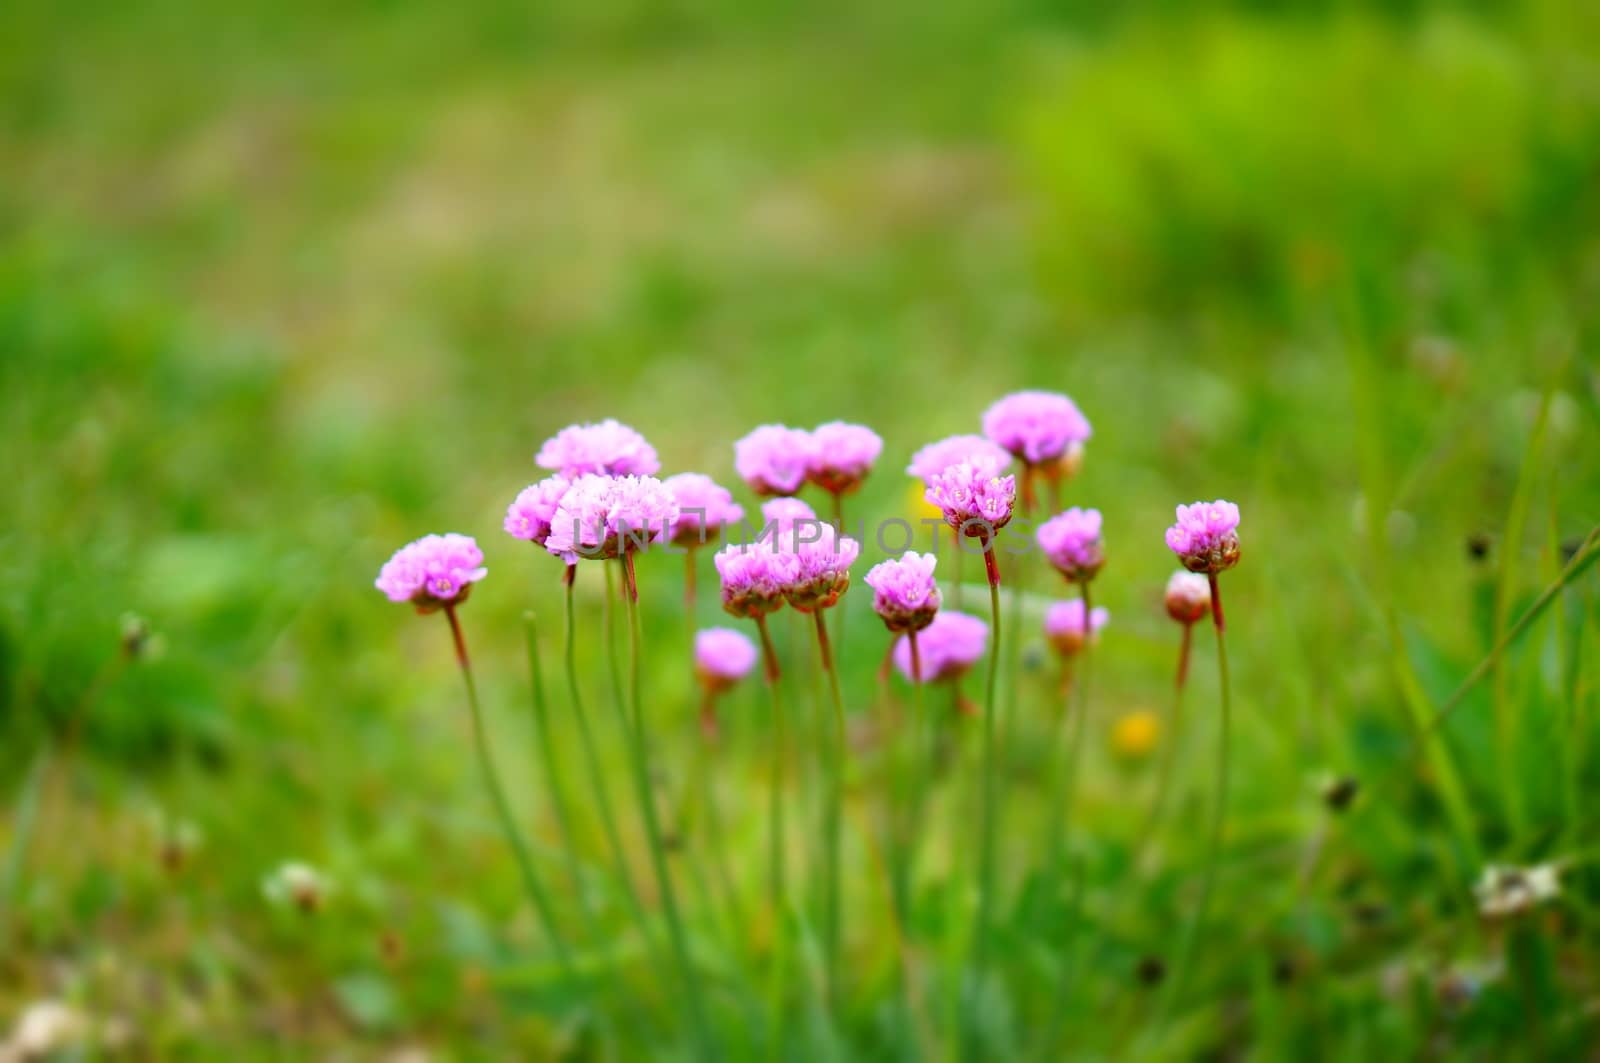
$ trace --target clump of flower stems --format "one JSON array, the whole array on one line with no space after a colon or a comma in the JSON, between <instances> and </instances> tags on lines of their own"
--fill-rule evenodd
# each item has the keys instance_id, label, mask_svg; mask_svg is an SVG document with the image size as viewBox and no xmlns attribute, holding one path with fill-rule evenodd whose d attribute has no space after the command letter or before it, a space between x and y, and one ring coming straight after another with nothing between
<instances>
[{"instance_id":1,"label":"clump of flower stems","mask_svg":"<svg viewBox=\"0 0 1600 1063\"><path fill-rule=\"evenodd\" d=\"M607 420L561 429L537 451L549 475L521 490L507 508L504 531L552 556L564 597L565 706L554 713L546 696L533 613L526 614L526 646L542 787L563 850L566 890L547 881L499 775L459 612L488 572L476 541L464 535L428 536L397 551L376 582L388 598L445 617L466 690L474 744L483 781L542 932L540 944L575 995L588 992L585 972L614 955L619 930L606 922L605 900L620 897L656 976L654 1000L679 1002L696 1059L728 1052L731 1032L715 1021L716 999L741 988L713 974L680 900L674 869L691 847L665 826L656 791L672 761L658 758L659 741L690 719L700 730L694 769L731 934L766 941L766 948L736 951L766 964L766 1021L759 1035L770 1059L789 1056L799 993L834 1039L855 978L843 885L859 868L845 863L845 779L852 758L851 705L839 666L844 602L863 544L843 532L844 498L861 489L883 449L883 440L865 426L833 421L808 432L774 424L755 429L735 445L735 472L764 503L761 534L728 542L746 512L727 489L700 472L655 479L661 465L656 449L630 426ZM983 558L990 605L987 620L945 608L936 554L908 551L877 563L864 578L891 642L873 654L893 663L915 692L914 747L908 773L894 768L905 834L891 830L889 892L902 937L901 974L913 1012L908 945L914 909L916 839L942 734L976 728L975 837L966 961L950 977L954 1042L968 1059L988 1055L978 1002L1006 989L996 964L997 919L1003 903L998 854L1003 730L997 700L1003 641L1016 639L1023 595L1016 589L1012 622L1002 627L1000 546L1015 513L1033 513L1036 479L1048 486L1052 508L1083 460L1089 423L1066 396L1025 391L997 402L984 418L985 435L952 436L917 450L908 467L959 548L970 541ZM1105 566L1099 511L1073 506L1038 527L1037 546L1077 595L1050 607L1043 630L1076 694L1069 739L1048 749L1051 801L1043 852L1047 875L1064 880L1067 829L1086 830L1072 812L1089 712L1088 657L1108 614L1091 603L1091 584ZM1238 561L1238 508L1218 501L1181 508L1166 541L1185 568L1168 589L1166 609L1183 626L1176 689L1185 687L1191 627L1209 610L1216 630L1221 699L1216 797L1200 897L1168 984L1174 994L1203 923L1222 839L1228 778L1229 693L1218 574ZM770 617L786 608L807 616L826 695L821 834L798 848L820 850L820 918L812 921L790 893L790 863L796 844L787 812L791 790L806 780L794 761L780 655ZM738 864L728 860L715 785L736 754L723 729L748 732L745 719L727 719L725 702L759 661L767 692L765 768L766 903L755 917L739 901ZM606 574L603 634L638 825L646 844L651 891L641 890L607 770L603 736L586 713L577 587L584 561L598 561ZM641 594L641 575L658 551L684 554L684 628L690 651L685 682L700 698L686 713L646 690L643 614L660 596ZM601 874L585 863L570 767L558 755L555 733L565 720L576 730L590 808L599 822L609 864ZM723 611L755 629L698 627L694 591L700 549L713 555ZM1168 751L1140 844L1154 834L1173 768ZM628 651L625 688L617 667L610 617L625 612ZM987 654L982 704L967 702L958 683ZM947 687L957 711L942 719L923 702L926 686ZM809 486L829 499L834 522L826 523L796 494ZM806 976L813 942L820 957L816 977ZM714 898L702 875L695 880L705 901ZM1060 959L1062 990L1071 964Z\"/></svg>"}]
</instances>

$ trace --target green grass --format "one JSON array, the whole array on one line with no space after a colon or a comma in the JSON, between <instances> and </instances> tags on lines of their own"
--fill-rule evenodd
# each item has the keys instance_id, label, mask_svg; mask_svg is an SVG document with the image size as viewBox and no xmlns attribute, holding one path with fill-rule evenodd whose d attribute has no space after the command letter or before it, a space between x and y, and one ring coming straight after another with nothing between
<instances>
[{"instance_id":1,"label":"green grass","mask_svg":"<svg viewBox=\"0 0 1600 1063\"><path fill-rule=\"evenodd\" d=\"M617 888L563 680L560 567L499 531L539 442L568 422L616 415L648 435L667 466L733 482L731 441L760 422L863 421L888 444L851 517L911 516L905 461L922 442L976 427L988 401L1021 386L1069 391L1097 429L1069 501L1103 509L1110 562L1094 593L1114 614L1091 669L1083 778L1073 791L1066 875L1042 872L1061 698L1038 618L1060 581L1034 562L1001 679L1002 798L991 988L974 994L955 979L970 950L979 723L874 678L887 641L858 577L839 654L853 752L846 772L843 991L831 1012L816 991L823 927L815 890L829 705L807 630L775 617L799 759L788 789L797 938L786 1008L789 1058L940 1056L964 1021L994 1058L1250 1055L1576 1057L1595 1040L1600 887L1586 797L1599 782L1594 570L1562 589L1432 731L1425 725L1564 568L1564 550L1600 522L1600 365L1596 358L1600 20L1577 4L1148 4L749 5L706 1L458 11L417 5L242 5L200 16L183 5L12 5L0 20L0 460L10 471L0 539L0 1039L30 1001L64 999L143 1056L461 1053L688 1057L692 1030L671 961L603 644L600 573L579 576L577 664L625 845L655 931L646 943ZM724 746L700 750L678 561L642 560L643 708L677 891L712 1030L732 1057L767 1054L767 697L754 679L724 705ZM1110 729L1128 711L1168 712L1177 633L1160 608L1171 506L1203 497L1239 501L1245 558L1227 577L1235 774L1223 860L1181 998L1140 984L1141 960L1173 957L1199 884L1214 761L1216 682L1209 632L1199 632L1178 772L1152 871L1134 861L1159 759L1115 756ZM491 572L463 612L496 757L587 984L565 990L474 767L470 725L444 622L384 603L370 582L394 546L435 529L477 534ZM884 741L910 718L944 740L905 926L895 918L881 832L896 785ZM1480 920L1470 888L1486 863L1562 863L1562 898L1511 925ZM548 800L523 640L523 611L536 614L551 728L574 798L575 868ZM298 858L332 883L311 915L269 900L263 880ZM705 847L713 796L744 919L731 916ZM121 623L132 611L157 633L150 653L121 662ZM1329 813L1318 788L1336 774L1365 784L1349 814ZM704 559L696 623L738 623L720 614ZM920 1007L907 1015L897 965L908 938ZM963 609L985 611L979 566L968 561Z\"/></svg>"}]
</instances>

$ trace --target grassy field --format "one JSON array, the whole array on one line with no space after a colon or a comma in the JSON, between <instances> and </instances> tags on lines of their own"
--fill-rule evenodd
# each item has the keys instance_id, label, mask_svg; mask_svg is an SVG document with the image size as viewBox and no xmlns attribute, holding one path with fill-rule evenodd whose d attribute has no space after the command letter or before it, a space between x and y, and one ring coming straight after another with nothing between
<instances>
[{"instance_id":1,"label":"grassy field","mask_svg":"<svg viewBox=\"0 0 1600 1063\"><path fill-rule=\"evenodd\" d=\"M1586 1058L1600 1038L1600 831L1584 812L1600 780L1600 587L1583 546L1600 516L1600 10L1561 0L1515 4L975 2L793 5L717 1L485 7L371 4L52 5L23 0L0 14L0 461L12 473L0 521L0 1060L46 1001L74 1016L63 1051L177 1057L696 1058L689 989L660 963L661 906L630 780L608 650L628 651L598 563L578 575L576 669L652 931L641 935L616 884L563 677L561 566L500 529L540 442L568 423L617 416L648 436L665 466L734 483L732 441L759 423L864 422L887 442L850 520L924 516L904 463L923 442L977 428L988 403L1020 387L1069 392L1096 428L1066 501L1103 510L1109 563L1094 587L1112 622L1077 676L1087 739L1062 862L1043 858L1068 706L1039 618L1068 588L1034 556L1009 570L1001 644L999 869L992 980L969 975L981 723L876 672L889 640L858 577L886 552L869 538L840 618L847 719L842 978L830 993L817 949L817 831L829 709L806 628L782 613L775 626L796 733L789 779L796 950L780 1008L768 998L776 930L764 908L770 711L755 677L727 699L721 743L703 743L685 649L691 627L723 623L708 557L690 618L679 559L642 558L643 682L657 797L710 1037L728 1058ZM1212 636L1200 628L1181 728L1173 728L1176 628L1161 609L1173 505L1222 496L1242 506L1243 562L1227 575L1234 767L1223 858L1185 978L1172 979L1202 880L1220 726ZM429 531L476 534L491 572L463 612L499 765L576 955L577 979L562 976L484 794L446 624L383 601L371 581L394 547ZM891 895L898 756L920 735L942 751L904 912ZM553 816L524 648L531 611L557 754L577 809L577 853L565 849ZM1488 865L1556 867L1560 896L1510 918L1485 918L1473 890ZM315 867L320 901L305 912L280 869ZM1146 831L1160 764L1177 765L1168 814ZM961 608L987 609L979 567L968 559ZM1344 811L1324 799L1341 777L1361 787ZM1148 744L1127 737L1138 713L1159 721Z\"/></svg>"}]
</instances>

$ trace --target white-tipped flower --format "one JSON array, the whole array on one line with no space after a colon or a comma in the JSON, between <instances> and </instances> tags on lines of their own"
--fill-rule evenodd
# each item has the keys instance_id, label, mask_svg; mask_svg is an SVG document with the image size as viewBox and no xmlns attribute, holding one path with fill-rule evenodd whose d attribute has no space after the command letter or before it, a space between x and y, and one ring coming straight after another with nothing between
<instances>
[{"instance_id":1,"label":"white-tipped flower","mask_svg":"<svg viewBox=\"0 0 1600 1063\"><path fill-rule=\"evenodd\" d=\"M1209 581L1205 575L1184 570L1178 570L1170 577L1165 592L1165 605L1169 616L1174 620L1184 624L1193 624L1204 618L1210 608L1211 599Z\"/></svg>"},{"instance_id":2,"label":"white-tipped flower","mask_svg":"<svg viewBox=\"0 0 1600 1063\"><path fill-rule=\"evenodd\" d=\"M1486 867L1474 890L1481 914L1486 918L1497 919L1520 914L1557 897L1561 893L1557 868L1551 864L1542 864L1529 868L1495 865Z\"/></svg>"}]
</instances>

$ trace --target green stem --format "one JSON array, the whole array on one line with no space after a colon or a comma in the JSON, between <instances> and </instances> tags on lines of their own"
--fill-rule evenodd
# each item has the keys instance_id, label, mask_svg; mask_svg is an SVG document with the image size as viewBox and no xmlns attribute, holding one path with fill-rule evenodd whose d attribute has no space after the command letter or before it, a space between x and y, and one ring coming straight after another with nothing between
<instances>
[{"instance_id":1,"label":"green stem","mask_svg":"<svg viewBox=\"0 0 1600 1063\"><path fill-rule=\"evenodd\" d=\"M769 795L769 901L773 940L773 958L769 988L772 1032L769 1044L769 1056L780 1059L785 1052L787 952L786 848L783 794L787 750L786 719L782 702L778 658L772 642L765 616L757 615L755 619L762 647L766 679L772 706Z\"/></svg>"},{"instance_id":2,"label":"green stem","mask_svg":"<svg viewBox=\"0 0 1600 1063\"><path fill-rule=\"evenodd\" d=\"M1086 581L1080 587L1084 611L1082 639L1074 681L1075 707L1072 711L1066 749L1062 761L1065 770L1057 773L1058 785L1052 801L1052 829L1049 841L1049 865L1052 874L1059 874L1065 854L1066 824L1071 820L1071 809L1079 790L1089 697L1092 628L1089 585Z\"/></svg>"},{"instance_id":3,"label":"green stem","mask_svg":"<svg viewBox=\"0 0 1600 1063\"><path fill-rule=\"evenodd\" d=\"M1177 678L1174 688L1173 702L1169 725L1169 733L1163 749L1154 796L1134 849L1134 867L1141 863L1153 844L1171 788L1182 730L1184 693L1186 684L1187 664L1192 638L1192 624L1184 623Z\"/></svg>"},{"instance_id":4,"label":"green stem","mask_svg":"<svg viewBox=\"0 0 1600 1063\"><path fill-rule=\"evenodd\" d=\"M576 634L574 581L576 565L569 565L566 572L565 591L565 666L569 696L604 833L622 885L626 902L648 951L655 953L655 942L649 919L628 868L627 851L623 843L605 780L606 775L581 693L576 664Z\"/></svg>"},{"instance_id":5,"label":"green stem","mask_svg":"<svg viewBox=\"0 0 1600 1063\"><path fill-rule=\"evenodd\" d=\"M1221 700L1221 713L1218 736L1217 791L1200 894L1191 923L1184 936L1169 986L1167 1000L1175 1003L1181 992L1195 946L1206 918L1222 846L1230 778L1231 690L1219 586L1216 574L1211 573L1210 578Z\"/></svg>"},{"instance_id":6,"label":"green stem","mask_svg":"<svg viewBox=\"0 0 1600 1063\"><path fill-rule=\"evenodd\" d=\"M703 736L697 755L699 769L697 775L701 789L701 799L706 821L706 836L710 859L728 909L727 913L736 939L746 924L739 893L728 856L728 852L716 787L716 766L710 754L712 738ZM707 693L707 701L713 696Z\"/></svg>"},{"instance_id":7,"label":"green stem","mask_svg":"<svg viewBox=\"0 0 1600 1063\"><path fill-rule=\"evenodd\" d=\"M913 692L913 716L903 730L903 741L909 741L909 789L904 802L906 811L899 848L898 865L895 869L895 891L900 920L909 939L911 920L911 884L914 874L923 805L926 798L927 776L931 769L932 757L921 740L926 726L925 693L921 677L921 654L916 630L906 633L910 657Z\"/></svg>"},{"instance_id":8,"label":"green stem","mask_svg":"<svg viewBox=\"0 0 1600 1063\"><path fill-rule=\"evenodd\" d=\"M847 740L845 715L838 674L833 657L826 623L822 610L816 610L813 616L822 670L827 676L833 711L833 748L825 759L828 765L828 796L825 819L825 861L824 955L829 997L836 1007L839 999L839 958L842 936L842 919L840 885L844 767L847 759Z\"/></svg>"},{"instance_id":9,"label":"green stem","mask_svg":"<svg viewBox=\"0 0 1600 1063\"><path fill-rule=\"evenodd\" d=\"M556 815L558 828L567 857L568 872L586 930L592 937L596 929L595 918L583 879L575 820L567 794L567 788L554 738L545 691L537 637L536 616L530 611L523 616L535 722L550 800Z\"/></svg>"},{"instance_id":10,"label":"green stem","mask_svg":"<svg viewBox=\"0 0 1600 1063\"><path fill-rule=\"evenodd\" d=\"M44 780L49 773L51 762L50 745L42 744L36 753L13 806L12 835L0 867L0 945L9 946L9 933L18 885L38 819L39 800Z\"/></svg>"},{"instance_id":11,"label":"green stem","mask_svg":"<svg viewBox=\"0 0 1600 1063\"><path fill-rule=\"evenodd\" d=\"M612 565L602 560L605 583L605 595L602 607L602 620L605 652L613 706L627 737L631 732L632 727L624 706L624 698L615 631L615 611L616 591Z\"/></svg>"},{"instance_id":12,"label":"green stem","mask_svg":"<svg viewBox=\"0 0 1600 1063\"><path fill-rule=\"evenodd\" d=\"M973 989L975 1000L980 998L989 958L992 916L995 889L996 811L997 800L996 741L996 697L1001 645L1000 579L992 536L985 536L982 541L990 591L991 619L993 636L990 644L983 726L980 816L980 846L978 872L978 906L973 965Z\"/></svg>"},{"instance_id":13,"label":"green stem","mask_svg":"<svg viewBox=\"0 0 1600 1063\"><path fill-rule=\"evenodd\" d=\"M962 610L963 588L963 575L965 551L962 547L962 538L959 530L951 529L953 546L955 551L953 597L952 608L957 611Z\"/></svg>"},{"instance_id":14,"label":"green stem","mask_svg":"<svg viewBox=\"0 0 1600 1063\"><path fill-rule=\"evenodd\" d=\"M489 742L474 678L464 638L454 604L445 604L444 610L450 626L456 653L466 687L476 750L483 776L500 820L502 829L519 865L524 886L543 924L564 975L571 982L574 972L565 941L559 930L553 907L531 858L489 752Z\"/></svg>"},{"instance_id":15,"label":"green stem","mask_svg":"<svg viewBox=\"0 0 1600 1063\"><path fill-rule=\"evenodd\" d=\"M666 851L651 788L649 750L642 707L641 676L642 638L637 601L638 592L632 552L622 554L623 572L623 596L628 615L630 642L629 683L634 725L631 745L636 788L648 837L653 867L668 927L671 945L681 978L691 1026L700 1048L699 1058L710 1058L717 1054L706 1023L697 974L690 960L687 941L670 872L666 862Z\"/></svg>"},{"instance_id":16,"label":"green stem","mask_svg":"<svg viewBox=\"0 0 1600 1063\"><path fill-rule=\"evenodd\" d=\"M1065 770L1058 770L1056 791L1051 802L1052 831L1049 840L1047 868L1052 879L1060 880L1064 875L1066 860L1066 828L1072 817L1071 809L1079 792L1089 700L1092 628L1092 607L1089 582L1079 585L1084 608L1078 666L1074 676L1076 705L1070 723L1067 748L1062 759ZM1045 1046L1057 1044L1067 1012L1064 1002L1076 972L1074 942L1081 923L1081 885L1084 872L1081 855L1075 864L1070 882L1074 883L1073 901L1061 944L1061 963L1053 1011Z\"/></svg>"}]
</instances>

